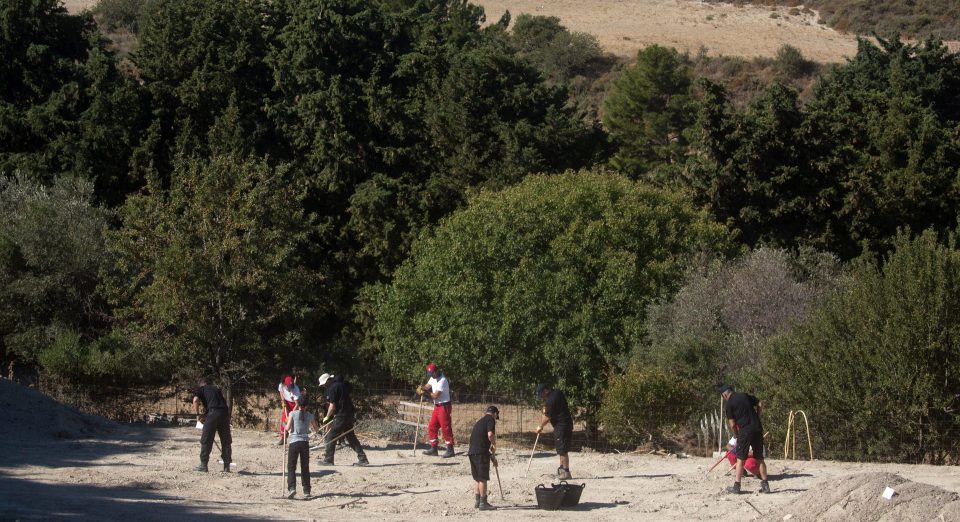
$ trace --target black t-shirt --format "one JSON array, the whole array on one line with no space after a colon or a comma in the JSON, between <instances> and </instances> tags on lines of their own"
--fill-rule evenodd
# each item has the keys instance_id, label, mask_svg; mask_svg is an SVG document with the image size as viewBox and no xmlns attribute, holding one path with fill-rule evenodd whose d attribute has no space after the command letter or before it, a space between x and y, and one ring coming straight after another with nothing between
<instances>
[{"instance_id":1,"label":"black t-shirt","mask_svg":"<svg viewBox=\"0 0 960 522\"><path fill-rule=\"evenodd\" d=\"M556 428L557 425L572 425L572 417L564 394L558 390L552 390L548 395L545 401L545 415L549 417L552 426Z\"/></svg>"},{"instance_id":2,"label":"black t-shirt","mask_svg":"<svg viewBox=\"0 0 960 522\"><path fill-rule=\"evenodd\" d=\"M195 391L194 396L198 398L208 412L214 409L227 409L227 403L220 389L212 385L204 385Z\"/></svg>"},{"instance_id":3,"label":"black t-shirt","mask_svg":"<svg viewBox=\"0 0 960 522\"><path fill-rule=\"evenodd\" d=\"M485 414L482 418L478 420L473 429L471 434L468 455L482 455L489 454L491 445L487 432L495 432L496 420L493 415Z\"/></svg>"},{"instance_id":4,"label":"black t-shirt","mask_svg":"<svg viewBox=\"0 0 960 522\"><path fill-rule=\"evenodd\" d=\"M734 420L741 431L758 431L762 432L762 425L755 408L759 403L759 399L751 395L743 393L733 393L727 401L727 418Z\"/></svg>"},{"instance_id":5,"label":"black t-shirt","mask_svg":"<svg viewBox=\"0 0 960 522\"><path fill-rule=\"evenodd\" d=\"M354 406L350 397L351 385L338 376L333 379L333 384L328 388L327 395L327 400L335 405L336 410L333 415L353 415L355 411Z\"/></svg>"}]
</instances>

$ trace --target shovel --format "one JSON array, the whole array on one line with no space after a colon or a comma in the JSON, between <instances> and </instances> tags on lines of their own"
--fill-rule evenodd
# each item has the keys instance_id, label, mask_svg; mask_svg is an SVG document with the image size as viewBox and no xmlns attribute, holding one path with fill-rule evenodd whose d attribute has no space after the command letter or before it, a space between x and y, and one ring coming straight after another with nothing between
<instances>
[{"instance_id":1,"label":"shovel","mask_svg":"<svg viewBox=\"0 0 960 522\"><path fill-rule=\"evenodd\" d=\"M501 499L505 501L505 496L503 491L502 484L499 473L498 463L495 455L491 455L491 461L494 467L498 482L499 489L501 494Z\"/></svg>"}]
</instances>

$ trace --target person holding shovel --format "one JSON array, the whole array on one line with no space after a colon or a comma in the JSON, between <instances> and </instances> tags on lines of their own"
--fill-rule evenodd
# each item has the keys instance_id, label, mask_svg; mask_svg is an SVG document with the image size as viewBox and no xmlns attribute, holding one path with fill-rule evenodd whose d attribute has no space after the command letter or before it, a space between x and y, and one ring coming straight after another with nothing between
<instances>
[{"instance_id":1,"label":"person holding shovel","mask_svg":"<svg viewBox=\"0 0 960 522\"><path fill-rule=\"evenodd\" d=\"M557 471L559 479L567 480L572 478L569 467L569 450L572 439L573 422L565 395L559 390L551 389L547 384L537 384L535 395L545 402L542 419L535 431L539 435L548 422L553 426L556 452L559 456L560 464Z\"/></svg>"},{"instance_id":2,"label":"person holding shovel","mask_svg":"<svg viewBox=\"0 0 960 522\"><path fill-rule=\"evenodd\" d=\"M296 399L300 396L301 391L296 383L296 379L289 375L284 375L278 387L278 392L280 397L282 409L280 421L280 436L277 445L284 445L284 432L286 428L288 413L295 408Z\"/></svg>"},{"instance_id":3,"label":"person holding shovel","mask_svg":"<svg viewBox=\"0 0 960 522\"><path fill-rule=\"evenodd\" d=\"M232 440L230 429L230 412L226 401L220 389L214 385L210 385L205 377L201 377L198 381L198 387L193 396L192 402L198 421L203 424L200 442L200 463L194 471L208 472L208 463L214 442L215 435L219 435L221 446L221 458L223 462L223 472L230 472L230 466L232 454L231 444ZM201 404L202 404L206 415L201 415Z\"/></svg>"},{"instance_id":4,"label":"person holding shovel","mask_svg":"<svg viewBox=\"0 0 960 522\"><path fill-rule=\"evenodd\" d=\"M310 498L311 494L309 463L309 444L310 430L319 431L319 426L314 415L306 411L308 404L306 396L302 394L296 398L294 409L289 414L285 430L288 434L287 483L287 498L292 499L296 494L296 469L298 458L300 462L302 491L305 499Z\"/></svg>"},{"instance_id":5,"label":"person holding shovel","mask_svg":"<svg viewBox=\"0 0 960 522\"><path fill-rule=\"evenodd\" d=\"M737 494L741 493L741 480L744 472L745 462L748 458L752 447L753 457L756 461L761 481L760 493L769 493L770 489L768 484L766 466L764 460L763 431L760 416L762 409L762 403L754 396L743 393L735 393L732 386L725 384L717 387L726 402L726 407L729 429L735 435L737 442L735 449L736 463L736 476L735 483L726 489L728 493Z\"/></svg>"},{"instance_id":6,"label":"person holding shovel","mask_svg":"<svg viewBox=\"0 0 960 522\"><path fill-rule=\"evenodd\" d=\"M446 450L440 457L447 458L455 456L451 414L452 410L449 381L437 365L431 362L426 367L426 373L429 378L428 382L416 390L422 395L426 395L434 401L434 408L428 426L428 434L430 446L429 450L424 451L424 455L438 456L438 434L441 430L446 443Z\"/></svg>"},{"instance_id":7,"label":"person holding shovel","mask_svg":"<svg viewBox=\"0 0 960 522\"><path fill-rule=\"evenodd\" d=\"M468 453L472 476L475 482L475 508L479 510L491 510L495 508L488 503L488 482L490 478L490 464L496 450L496 422L499 418L499 409L492 404L486 410L484 415L475 423L471 435Z\"/></svg>"},{"instance_id":8,"label":"person holding shovel","mask_svg":"<svg viewBox=\"0 0 960 522\"><path fill-rule=\"evenodd\" d=\"M324 465L333 465L337 441L341 438L345 438L350 447L356 452L358 460L354 465L361 466L367 466L369 462L354 430L355 426L355 409L350 396L351 390L351 385L341 377L325 373L319 379L319 385L327 388L326 396L328 403L327 411L323 421L324 426L329 426L325 439L325 455L319 464Z\"/></svg>"}]
</instances>

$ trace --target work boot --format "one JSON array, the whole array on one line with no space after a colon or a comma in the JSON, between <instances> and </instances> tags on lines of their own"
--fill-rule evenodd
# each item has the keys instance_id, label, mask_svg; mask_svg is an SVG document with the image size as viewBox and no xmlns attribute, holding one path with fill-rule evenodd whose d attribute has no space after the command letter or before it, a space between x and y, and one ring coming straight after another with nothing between
<instances>
[{"instance_id":1,"label":"work boot","mask_svg":"<svg viewBox=\"0 0 960 522\"><path fill-rule=\"evenodd\" d=\"M448 445L445 452L440 456L443 458L450 458L455 456L455 453L453 445Z\"/></svg>"},{"instance_id":2,"label":"work boot","mask_svg":"<svg viewBox=\"0 0 960 522\"><path fill-rule=\"evenodd\" d=\"M437 446L431 446L430 449L424 451L422 455L432 456L436 456L439 454L438 451Z\"/></svg>"},{"instance_id":3,"label":"work boot","mask_svg":"<svg viewBox=\"0 0 960 522\"><path fill-rule=\"evenodd\" d=\"M317 460L319 465L328 466L333 466L334 464L334 460L325 457Z\"/></svg>"},{"instance_id":4,"label":"work boot","mask_svg":"<svg viewBox=\"0 0 960 522\"><path fill-rule=\"evenodd\" d=\"M230 463L226 462L224 462L223 465L223 472L228 473L232 472L231 471L230 467Z\"/></svg>"},{"instance_id":5,"label":"work boot","mask_svg":"<svg viewBox=\"0 0 960 522\"><path fill-rule=\"evenodd\" d=\"M562 467L558 467L557 473L558 475L558 479L563 480L569 480L572 478L571 474L569 470Z\"/></svg>"},{"instance_id":6,"label":"work boot","mask_svg":"<svg viewBox=\"0 0 960 522\"><path fill-rule=\"evenodd\" d=\"M292 499L294 498L296 494L296 490L294 489L289 489L286 496L287 499Z\"/></svg>"},{"instance_id":7,"label":"work boot","mask_svg":"<svg viewBox=\"0 0 960 522\"><path fill-rule=\"evenodd\" d=\"M208 464L202 461L199 465L194 468L194 471L201 472L208 472Z\"/></svg>"},{"instance_id":8,"label":"work boot","mask_svg":"<svg viewBox=\"0 0 960 522\"><path fill-rule=\"evenodd\" d=\"M304 491L303 496L304 500L310 500L312 497L311 492L309 491Z\"/></svg>"},{"instance_id":9,"label":"work boot","mask_svg":"<svg viewBox=\"0 0 960 522\"><path fill-rule=\"evenodd\" d=\"M358 457L358 461L353 465L357 466L368 466L369 462L366 456L362 456Z\"/></svg>"},{"instance_id":10,"label":"work boot","mask_svg":"<svg viewBox=\"0 0 960 522\"><path fill-rule=\"evenodd\" d=\"M487 497L485 496L481 498L479 504L477 507L478 510L493 510L496 508L487 502Z\"/></svg>"},{"instance_id":11,"label":"work boot","mask_svg":"<svg viewBox=\"0 0 960 522\"><path fill-rule=\"evenodd\" d=\"M762 480L760 484L760 492L763 493L770 493L770 490L769 485L767 480Z\"/></svg>"},{"instance_id":12,"label":"work boot","mask_svg":"<svg viewBox=\"0 0 960 522\"><path fill-rule=\"evenodd\" d=\"M285 439L281 438L277 441L276 445L279 446L283 446L284 444L284 440Z\"/></svg>"},{"instance_id":13,"label":"work boot","mask_svg":"<svg viewBox=\"0 0 960 522\"><path fill-rule=\"evenodd\" d=\"M475 509L480 509L482 499L481 495L477 494L475 494Z\"/></svg>"},{"instance_id":14,"label":"work boot","mask_svg":"<svg viewBox=\"0 0 960 522\"><path fill-rule=\"evenodd\" d=\"M740 482L735 482L733 485L726 488L726 492L730 494L740 494L741 492L741 486Z\"/></svg>"}]
</instances>

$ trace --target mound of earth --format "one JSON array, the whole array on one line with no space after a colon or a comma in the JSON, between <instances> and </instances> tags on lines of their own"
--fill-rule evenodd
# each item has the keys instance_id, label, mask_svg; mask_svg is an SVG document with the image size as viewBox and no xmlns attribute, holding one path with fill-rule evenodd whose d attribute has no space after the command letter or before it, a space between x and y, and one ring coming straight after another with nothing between
<instances>
[{"instance_id":1,"label":"mound of earth","mask_svg":"<svg viewBox=\"0 0 960 522\"><path fill-rule=\"evenodd\" d=\"M112 432L116 424L101 417L84 414L60 403L32 388L26 387L9 380L0 378L0 423L4 428L5 437L23 440L30 440L40 438L60 438L71 439L92 437Z\"/></svg>"},{"instance_id":2,"label":"mound of earth","mask_svg":"<svg viewBox=\"0 0 960 522\"><path fill-rule=\"evenodd\" d=\"M840 477L818 483L790 503L767 515L761 520L774 521L881 521L898 522L946 520L960 520L960 495L935 486L911 481L896 474L884 472L869 472ZM888 486L897 492L890 501L882 496Z\"/></svg>"}]
</instances>

